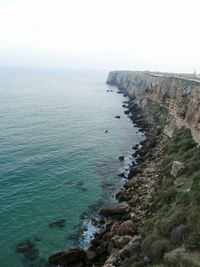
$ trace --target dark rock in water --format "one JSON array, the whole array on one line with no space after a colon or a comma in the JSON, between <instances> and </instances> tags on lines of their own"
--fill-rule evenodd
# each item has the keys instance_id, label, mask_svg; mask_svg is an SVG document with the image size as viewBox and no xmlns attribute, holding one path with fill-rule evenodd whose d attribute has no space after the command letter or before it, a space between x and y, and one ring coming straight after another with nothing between
<instances>
[{"instance_id":1,"label":"dark rock in water","mask_svg":"<svg viewBox=\"0 0 200 267\"><path fill-rule=\"evenodd\" d=\"M137 144L131 148L133 149L134 150L135 150L139 148L139 144Z\"/></svg>"},{"instance_id":2,"label":"dark rock in water","mask_svg":"<svg viewBox=\"0 0 200 267\"><path fill-rule=\"evenodd\" d=\"M118 90L117 93L119 94L123 94L123 92Z\"/></svg>"},{"instance_id":3,"label":"dark rock in water","mask_svg":"<svg viewBox=\"0 0 200 267\"><path fill-rule=\"evenodd\" d=\"M49 257L49 262L54 265L69 266L86 266L86 255L85 251L79 248L74 248L69 250L65 252L63 252L57 253Z\"/></svg>"},{"instance_id":4,"label":"dark rock in water","mask_svg":"<svg viewBox=\"0 0 200 267\"><path fill-rule=\"evenodd\" d=\"M108 130L104 130L105 133L108 133Z\"/></svg>"},{"instance_id":5,"label":"dark rock in water","mask_svg":"<svg viewBox=\"0 0 200 267\"><path fill-rule=\"evenodd\" d=\"M77 187L83 186L84 185L84 181L78 181L76 184Z\"/></svg>"},{"instance_id":6,"label":"dark rock in water","mask_svg":"<svg viewBox=\"0 0 200 267\"><path fill-rule=\"evenodd\" d=\"M123 172L122 172L117 175L120 177L125 177L125 173Z\"/></svg>"},{"instance_id":7,"label":"dark rock in water","mask_svg":"<svg viewBox=\"0 0 200 267\"><path fill-rule=\"evenodd\" d=\"M85 187L80 187L80 190L84 192L85 191L87 191L87 188Z\"/></svg>"},{"instance_id":8,"label":"dark rock in water","mask_svg":"<svg viewBox=\"0 0 200 267\"><path fill-rule=\"evenodd\" d=\"M122 118L118 115L117 115L114 117L119 119Z\"/></svg>"},{"instance_id":9,"label":"dark rock in water","mask_svg":"<svg viewBox=\"0 0 200 267\"><path fill-rule=\"evenodd\" d=\"M30 240L25 240L21 242L16 246L16 252L21 253L23 253L24 257L23 261L28 263L28 262L36 260L39 256L39 251L35 246Z\"/></svg>"},{"instance_id":10,"label":"dark rock in water","mask_svg":"<svg viewBox=\"0 0 200 267\"><path fill-rule=\"evenodd\" d=\"M143 134L144 131L145 130L140 128L138 131L138 132L142 132Z\"/></svg>"},{"instance_id":11,"label":"dark rock in water","mask_svg":"<svg viewBox=\"0 0 200 267\"><path fill-rule=\"evenodd\" d=\"M77 241L79 238L79 234L77 233L79 232L70 234L66 237L67 239Z\"/></svg>"},{"instance_id":12,"label":"dark rock in water","mask_svg":"<svg viewBox=\"0 0 200 267\"><path fill-rule=\"evenodd\" d=\"M49 223L50 228L51 227L56 227L61 228L65 227L66 221L66 219L62 219Z\"/></svg>"},{"instance_id":13,"label":"dark rock in water","mask_svg":"<svg viewBox=\"0 0 200 267\"><path fill-rule=\"evenodd\" d=\"M122 161L124 161L124 156L119 156L119 160Z\"/></svg>"},{"instance_id":14,"label":"dark rock in water","mask_svg":"<svg viewBox=\"0 0 200 267\"><path fill-rule=\"evenodd\" d=\"M96 226L98 224L98 220L97 219L93 217L91 220L92 225Z\"/></svg>"},{"instance_id":15,"label":"dark rock in water","mask_svg":"<svg viewBox=\"0 0 200 267\"><path fill-rule=\"evenodd\" d=\"M34 248L32 248L28 250L24 253L24 256L27 260L32 261L33 261L39 257L39 253L38 249Z\"/></svg>"},{"instance_id":16,"label":"dark rock in water","mask_svg":"<svg viewBox=\"0 0 200 267\"><path fill-rule=\"evenodd\" d=\"M17 244L16 248L16 252L20 253L24 253L33 248L34 246L31 242L30 240L23 240L23 241L18 244Z\"/></svg>"},{"instance_id":17,"label":"dark rock in water","mask_svg":"<svg viewBox=\"0 0 200 267\"><path fill-rule=\"evenodd\" d=\"M35 238L34 236L34 240L38 242L42 240L42 239L36 236Z\"/></svg>"},{"instance_id":18,"label":"dark rock in water","mask_svg":"<svg viewBox=\"0 0 200 267\"><path fill-rule=\"evenodd\" d=\"M125 110L124 113L125 114L127 115L131 112L129 110Z\"/></svg>"},{"instance_id":19,"label":"dark rock in water","mask_svg":"<svg viewBox=\"0 0 200 267\"><path fill-rule=\"evenodd\" d=\"M83 212L80 216L80 219L83 220L87 218L88 217L88 213L87 212Z\"/></svg>"}]
</instances>

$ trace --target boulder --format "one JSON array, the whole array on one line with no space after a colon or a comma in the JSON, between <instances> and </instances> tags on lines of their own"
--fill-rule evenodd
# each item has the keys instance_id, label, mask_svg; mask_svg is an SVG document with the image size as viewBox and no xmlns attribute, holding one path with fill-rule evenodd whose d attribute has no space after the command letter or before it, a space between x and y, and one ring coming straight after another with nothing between
<instances>
[{"instance_id":1,"label":"boulder","mask_svg":"<svg viewBox=\"0 0 200 267\"><path fill-rule=\"evenodd\" d=\"M100 214L106 217L118 215L123 215L131 210L130 209L129 204L121 202L123 203L121 203L112 205L112 206L107 207L103 208L100 210Z\"/></svg>"},{"instance_id":2,"label":"boulder","mask_svg":"<svg viewBox=\"0 0 200 267\"><path fill-rule=\"evenodd\" d=\"M116 115L115 118L120 119L120 116L118 115Z\"/></svg>"},{"instance_id":3,"label":"boulder","mask_svg":"<svg viewBox=\"0 0 200 267\"><path fill-rule=\"evenodd\" d=\"M170 239L172 244L175 245L180 245L183 241L186 230L186 226L182 224L178 226L173 229L172 230L170 234Z\"/></svg>"},{"instance_id":4,"label":"boulder","mask_svg":"<svg viewBox=\"0 0 200 267\"><path fill-rule=\"evenodd\" d=\"M171 172L171 175L175 178L181 175L182 174L185 167L185 166L182 162L178 161L173 161Z\"/></svg>"},{"instance_id":5,"label":"boulder","mask_svg":"<svg viewBox=\"0 0 200 267\"><path fill-rule=\"evenodd\" d=\"M56 227L61 228L65 227L66 219L62 219L49 223L50 228L51 227Z\"/></svg>"},{"instance_id":6,"label":"boulder","mask_svg":"<svg viewBox=\"0 0 200 267\"><path fill-rule=\"evenodd\" d=\"M121 236L129 235L133 235L135 234L137 230L134 224L131 220L128 220L124 222L119 226L118 230L118 234Z\"/></svg>"},{"instance_id":7,"label":"boulder","mask_svg":"<svg viewBox=\"0 0 200 267\"><path fill-rule=\"evenodd\" d=\"M83 250L79 248L74 248L67 251L62 251L64 252L57 253L49 257L49 263L53 264L54 265L60 265L64 267L65 266L72 266L70 265L81 263L81 264L86 262L86 252Z\"/></svg>"},{"instance_id":8,"label":"boulder","mask_svg":"<svg viewBox=\"0 0 200 267\"><path fill-rule=\"evenodd\" d=\"M117 174L119 175L117 176L121 177L125 177L125 173L123 172L121 172Z\"/></svg>"},{"instance_id":9,"label":"boulder","mask_svg":"<svg viewBox=\"0 0 200 267\"><path fill-rule=\"evenodd\" d=\"M124 161L124 156L119 156L119 160L122 161Z\"/></svg>"},{"instance_id":10,"label":"boulder","mask_svg":"<svg viewBox=\"0 0 200 267\"><path fill-rule=\"evenodd\" d=\"M30 240L24 240L22 241L18 244L17 244L16 248L16 252L21 253L25 253L29 250L33 248L34 246L31 242Z\"/></svg>"},{"instance_id":11,"label":"boulder","mask_svg":"<svg viewBox=\"0 0 200 267\"><path fill-rule=\"evenodd\" d=\"M89 262L94 261L97 256L97 255L96 251L92 250L88 250L87 249L86 254L87 259Z\"/></svg>"},{"instance_id":12,"label":"boulder","mask_svg":"<svg viewBox=\"0 0 200 267\"><path fill-rule=\"evenodd\" d=\"M27 240L25 240L21 242L16 246L16 252L21 253L25 254L24 255L24 258L30 261L32 261L39 257L39 251L31 241Z\"/></svg>"},{"instance_id":13,"label":"boulder","mask_svg":"<svg viewBox=\"0 0 200 267\"><path fill-rule=\"evenodd\" d=\"M125 236L121 236L117 235L115 236L111 239L112 241L113 247L115 247L119 249L120 249L128 243L132 238L132 237L127 235Z\"/></svg>"},{"instance_id":14,"label":"boulder","mask_svg":"<svg viewBox=\"0 0 200 267\"><path fill-rule=\"evenodd\" d=\"M143 169L144 168L140 165L135 165L137 166L134 166L130 168L130 173L129 171L128 177L129 179L133 177L135 175L139 173L139 174L142 173Z\"/></svg>"}]
</instances>

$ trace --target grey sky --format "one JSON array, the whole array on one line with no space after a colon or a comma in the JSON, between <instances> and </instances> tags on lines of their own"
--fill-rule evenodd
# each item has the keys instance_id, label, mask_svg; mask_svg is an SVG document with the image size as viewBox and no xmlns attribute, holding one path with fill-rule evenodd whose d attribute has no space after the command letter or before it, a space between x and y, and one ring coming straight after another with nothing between
<instances>
[{"instance_id":1,"label":"grey sky","mask_svg":"<svg viewBox=\"0 0 200 267\"><path fill-rule=\"evenodd\" d=\"M144 69L189 72L193 72L195 68L200 72L200 38L199 34L200 18L199 14L200 6L200 0L101 0L0 0L0 65L13 65L47 67L85 68L118 69Z\"/></svg>"}]
</instances>

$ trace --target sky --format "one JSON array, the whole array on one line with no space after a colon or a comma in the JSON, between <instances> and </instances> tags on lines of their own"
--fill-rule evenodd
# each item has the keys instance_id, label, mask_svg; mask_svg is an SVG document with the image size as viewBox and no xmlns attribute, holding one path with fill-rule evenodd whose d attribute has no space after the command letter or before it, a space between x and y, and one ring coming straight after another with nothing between
<instances>
[{"instance_id":1,"label":"sky","mask_svg":"<svg viewBox=\"0 0 200 267\"><path fill-rule=\"evenodd\" d=\"M97 69L120 69L188 72L193 73L195 69L200 74L200 0L0 0L0 66L22 66L60 68Z\"/></svg>"}]
</instances>

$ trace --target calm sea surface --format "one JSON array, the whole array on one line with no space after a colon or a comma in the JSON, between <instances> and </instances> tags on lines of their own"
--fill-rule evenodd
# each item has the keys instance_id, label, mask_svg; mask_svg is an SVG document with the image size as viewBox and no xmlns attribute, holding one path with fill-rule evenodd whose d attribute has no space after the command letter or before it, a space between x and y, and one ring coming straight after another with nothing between
<instances>
[{"instance_id":1,"label":"calm sea surface","mask_svg":"<svg viewBox=\"0 0 200 267\"><path fill-rule=\"evenodd\" d=\"M0 68L0 249L0 266L5 267L42 266L42 259L46 259L49 255L72 245L74 241L68 238L78 226L81 214L88 211L88 207L94 204L112 200L112 193L121 185L117 173L130 162L131 147L140 140L141 136L133 126L130 120L123 112L122 101L127 100L121 95L116 93L116 89L105 84L108 73L103 71L87 71L9 68ZM33 244L38 253L37 258L30 260L29 254L26 259L23 254L16 253L16 245L23 240L30 240ZM50 227L49 224L61 219L66 220L64 227ZM125 163L118 160L119 155L126 155ZM120 115L121 119L114 118L115 115ZM113 89L113 92L105 92L109 89Z\"/></svg>"}]
</instances>

